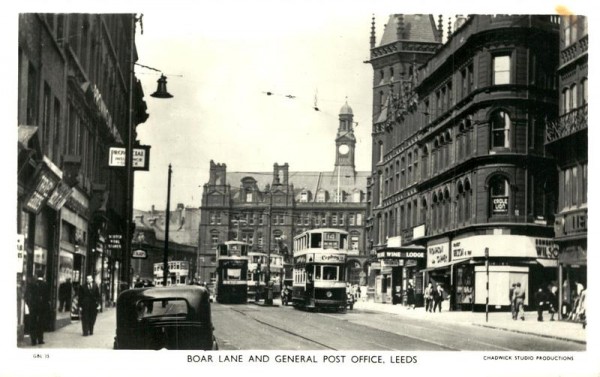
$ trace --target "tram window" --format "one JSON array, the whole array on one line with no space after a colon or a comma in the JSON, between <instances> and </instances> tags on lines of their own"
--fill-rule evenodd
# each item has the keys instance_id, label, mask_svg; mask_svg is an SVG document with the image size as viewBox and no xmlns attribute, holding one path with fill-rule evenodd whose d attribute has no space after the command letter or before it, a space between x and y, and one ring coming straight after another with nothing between
<instances>
[{"instance_id":1,"label":"tram window","mask_svg":"<svg viewBox=\"0 0 600 377\"><path fill-rule=\"evenodd\" d=\"M320 233L314 233L312 234L311 235L311 248L320 248L321 246L322 234Z\"/></svg>"},{"instance_id":2,"label":"tram window","mask_svg":"<svg viewBox=\"0 0 600 377\"><path fill-rule=\"evenodd\" d=\"M337 267L331 266L322 266L323 274L324 278L322 279L327 280L337 280Z\"/></svg>"},{"instance_id":3,"label":"tram window","mask_svg":"<svg viewBox=\"0 0 600 377\"><path fill-rule=\"evenodd\" d=\"M227 280L240 280L241 278L241 270L237 269L228 269L227 272Z\"/></svg>"},{"instance_id":4,"label":"tram window","mask_svg":"<svg viewBox=\"0 0 600 377\"><path fill-rule=\"evenodd\" d=\"M338 248L338 244L337 241L325 241L323 247L325 249L329 249L331 248L336 249Z\"/></svg>"},{"instance_id":5,"label":"tram window","mask_svg":"<svg viewBox=\"0 0 600 377\"><path fill-rule=\"evenodd\" d=\"M315 266L315 280L321 280L321 267L319 266Z\"/></svg>"}]
</instances>

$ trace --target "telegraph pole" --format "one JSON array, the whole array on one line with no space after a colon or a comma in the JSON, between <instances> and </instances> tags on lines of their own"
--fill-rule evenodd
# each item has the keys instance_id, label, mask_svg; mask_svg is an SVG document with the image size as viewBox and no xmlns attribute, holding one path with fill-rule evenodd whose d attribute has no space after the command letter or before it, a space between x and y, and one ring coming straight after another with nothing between
<instances>
[{"instance_id":1,"label":"telegraph pole","mask_svg":"<svg viewBox=\"0 0 600 377\"><path fill-rule=\"evenodd\" d=\"M168 250L169 234L170 212L170 204L171 182L171 177L172 173L171 164L169 164L168 173L168 188L167 195L166 214L165 237L164 251L163 262L163 287L167 287L168 271Z\"/></svg>"}]
</instances>

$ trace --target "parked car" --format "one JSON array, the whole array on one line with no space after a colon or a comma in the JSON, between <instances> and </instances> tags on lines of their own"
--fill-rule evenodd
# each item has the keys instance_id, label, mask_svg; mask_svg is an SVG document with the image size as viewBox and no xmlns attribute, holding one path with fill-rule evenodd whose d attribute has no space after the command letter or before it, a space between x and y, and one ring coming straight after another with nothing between
<instances>
[{"instance_id":1,"label":"parked car","mask_svg":"<svg viewBox=\"0 0 600 377\"><path fill-rule=\"evenodd\" d=\"M211 311L208 288L188 285L187 286L151 287L126 290L119 295L117 303L116 335L114 341L114 349L160 349L185 350L193 349L204 350L215 350L219 348L213 333L213 326L211 318Z\"/></svg>"}]
</instances>

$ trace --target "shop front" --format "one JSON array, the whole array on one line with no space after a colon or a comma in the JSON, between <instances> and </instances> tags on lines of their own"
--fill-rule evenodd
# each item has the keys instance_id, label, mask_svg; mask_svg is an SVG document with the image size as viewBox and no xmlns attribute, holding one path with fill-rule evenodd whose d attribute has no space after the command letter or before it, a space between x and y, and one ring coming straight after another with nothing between
<instances>
[{"instance_id":1,"label":"shop front","mask_svg":"<svg viewBox=\"0 0 600 377\"><path fill-rule=\"evenodd\" d=\"M571 320L582 320L581 315L584 309L581 304L582 293L587 287L587 239L575 240L568 242L561 243L558 259L558 274L559 278L558 282L560 302L560 318Z\"/></svg>"},{"instance_id":2,"label":"shop front","mask_svg":"<svg viewBox=\"0 0 600 377\"><path fill-rule=\"evenodd\" d=\"M409 285L413 287L415 295L415 305L422 306L423 302L422 285L422 275L417 272L425 267L425 248L413 245L401 247L389 247L377 251L377 258L381 264L382 268L382 283L385 279L386 284L382 289L381 295L385 294L386 299L393 304L400 304L407 305L407 297L406 293Z\"/></svg>"},{"instance_id":3,"label":"shop front","mask_svg":"<svg viewBox=\"0 0 600 377\"><path fill-rule=\"evenodd\" d=\"M489 297L489 310L510 310L510 290L513 284L520 283L526 294L525 305L529 305L529 298L538 287L546 287L551 285L555 276L556 260L548 251L554 247L552 239L508 234L496 235L473 235L451 239L446 238L431 242L427 249L427 268L423 270L425 283L431 282L435 285L441 284L448 296L450 310L464 310L469 311L484 310Z\"/></svg>"}]
</instances>

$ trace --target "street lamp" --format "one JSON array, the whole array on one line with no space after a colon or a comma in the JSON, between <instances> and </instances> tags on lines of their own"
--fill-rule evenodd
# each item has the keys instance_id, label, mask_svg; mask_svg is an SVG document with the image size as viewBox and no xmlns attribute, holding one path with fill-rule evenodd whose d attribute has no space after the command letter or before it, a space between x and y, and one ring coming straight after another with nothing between
<instances>
[{"instance_id":1,"label":"street lamp","mask_svg":"<svg viewBox=\"0 0 600 377\"><path fill-rule=\"evenodd\" d=\"M135 34L136 22L142 18L137 18L135 14L131 14L130 41L130 57L129 87L128 120L126 158L126 199L125 222L125 239L124 252L122 256L122 266L121 275L123 281L129 289L130 281L131 257L133 221L133 193L134 183L133 152L135 135L133 95L135 74L134 73L136 64L143 67L160 72L158 69L141 65L134 61L135 55ZM158 82L159 86L157 91L151 95L156 98L171 98L166 89L166 78L161 73L161 77Z\"/></svg>"}]
</instances>

